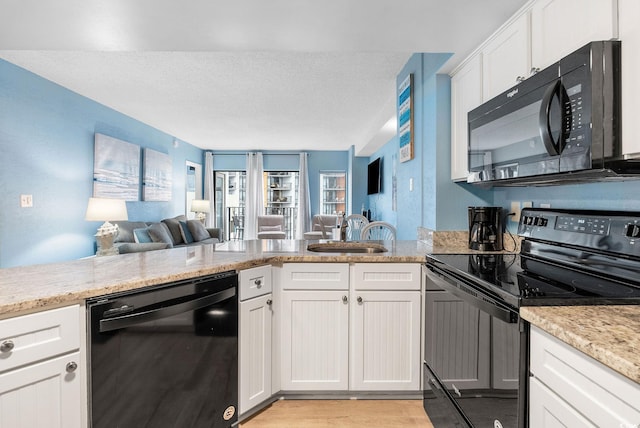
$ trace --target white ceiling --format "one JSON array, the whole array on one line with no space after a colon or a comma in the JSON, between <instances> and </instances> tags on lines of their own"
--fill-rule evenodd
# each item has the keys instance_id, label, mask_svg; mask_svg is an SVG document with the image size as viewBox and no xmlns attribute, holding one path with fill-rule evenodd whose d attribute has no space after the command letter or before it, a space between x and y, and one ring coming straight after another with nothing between
<instances>
[{"instance_id":1,"label":"white ceiling","mask_svg":"<svg viewBox=\"0 0 640 428\"><path fill-rule=\"evenodd\" d=\"M354 145L358 155L369 156L395 134L383 126L395 115L395 78L413 52L456 53L442 71L448 71L526 2L524 0L111 0L0 0L0 57L198 147L217 150L345 150Z\"/></svg>"}]
</instances>

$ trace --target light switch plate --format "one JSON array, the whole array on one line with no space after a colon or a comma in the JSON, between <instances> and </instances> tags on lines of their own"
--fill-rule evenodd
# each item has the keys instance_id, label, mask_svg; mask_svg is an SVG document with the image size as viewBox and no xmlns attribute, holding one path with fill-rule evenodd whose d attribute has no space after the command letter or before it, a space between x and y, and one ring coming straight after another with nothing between
<instances>
[{"instance_id":1,"label":"light switch plate","mask_svg":"<svg viewBox=\"0 0 640 428\"><path fill-rule=\"evenodd\" d=\"M32 195L29 195L24 194L20 195L20 207L25 208L33 207L33 199Z\"/></svg>"}]
</instances>

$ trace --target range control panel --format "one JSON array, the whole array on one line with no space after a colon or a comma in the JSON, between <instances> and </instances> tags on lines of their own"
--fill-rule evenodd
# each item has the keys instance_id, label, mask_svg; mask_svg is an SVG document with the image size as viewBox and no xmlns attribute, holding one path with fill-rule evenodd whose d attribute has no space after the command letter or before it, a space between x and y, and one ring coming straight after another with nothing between
<instances>
[{"instance_id":1,"label":"range control panel","mask_svg":"<svg viewBox=\"0 0 640 428\"><path fill-rule=\"evenodd\" d=\"M579 246L622 254L635 255L640 255L640 213L575 210L576 211L527 208L522 210L520 222L518 228L518 235L529 238L576 246Z\"/></svg>"},{"instance_id":2,"label":"range control panel","mask_svg":"<svg viewBox=\"0 0 640 428\"><path fill-rule=\"evenodd\" d=\"M610 220L606 218L575 216L557 216L555 228L559 230L563 230L577 232L593 234L604 235L609 232Z\"/></svg>"}]
</instances>

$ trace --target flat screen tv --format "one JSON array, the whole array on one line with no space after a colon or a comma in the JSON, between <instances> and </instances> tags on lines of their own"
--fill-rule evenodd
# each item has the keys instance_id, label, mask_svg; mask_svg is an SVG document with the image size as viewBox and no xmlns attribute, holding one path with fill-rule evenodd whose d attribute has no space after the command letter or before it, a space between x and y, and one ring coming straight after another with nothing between
<instances>
[{"instance_id":1,"label":"flat screen tv","mask_svg":"<svg viewBox=\"0 0 640 428\"><path fill-rule=\"evenodd\" d=\"M382 158L378 158L369 163L368 168L368 184L367 191L368 195L380 193L382 190Z\"/></svg>"}]
</instances>

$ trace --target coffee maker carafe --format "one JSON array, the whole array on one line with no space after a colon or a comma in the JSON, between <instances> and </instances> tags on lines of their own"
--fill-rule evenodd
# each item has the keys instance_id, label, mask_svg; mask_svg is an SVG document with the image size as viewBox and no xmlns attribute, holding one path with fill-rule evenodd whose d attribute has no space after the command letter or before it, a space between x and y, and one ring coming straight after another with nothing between
<instances>
[{"instance_id":1,"label":"coffee maker carafe","mask_svg":"<svg viewBox=\"0 0 640 428\"><path fill-rule=\"evenodd\" d=\"M474 250L487 251L499 251L503 249L502 216L502 207L468 207L469 225L469 248Z\"/></svg>"}]
</instances>

